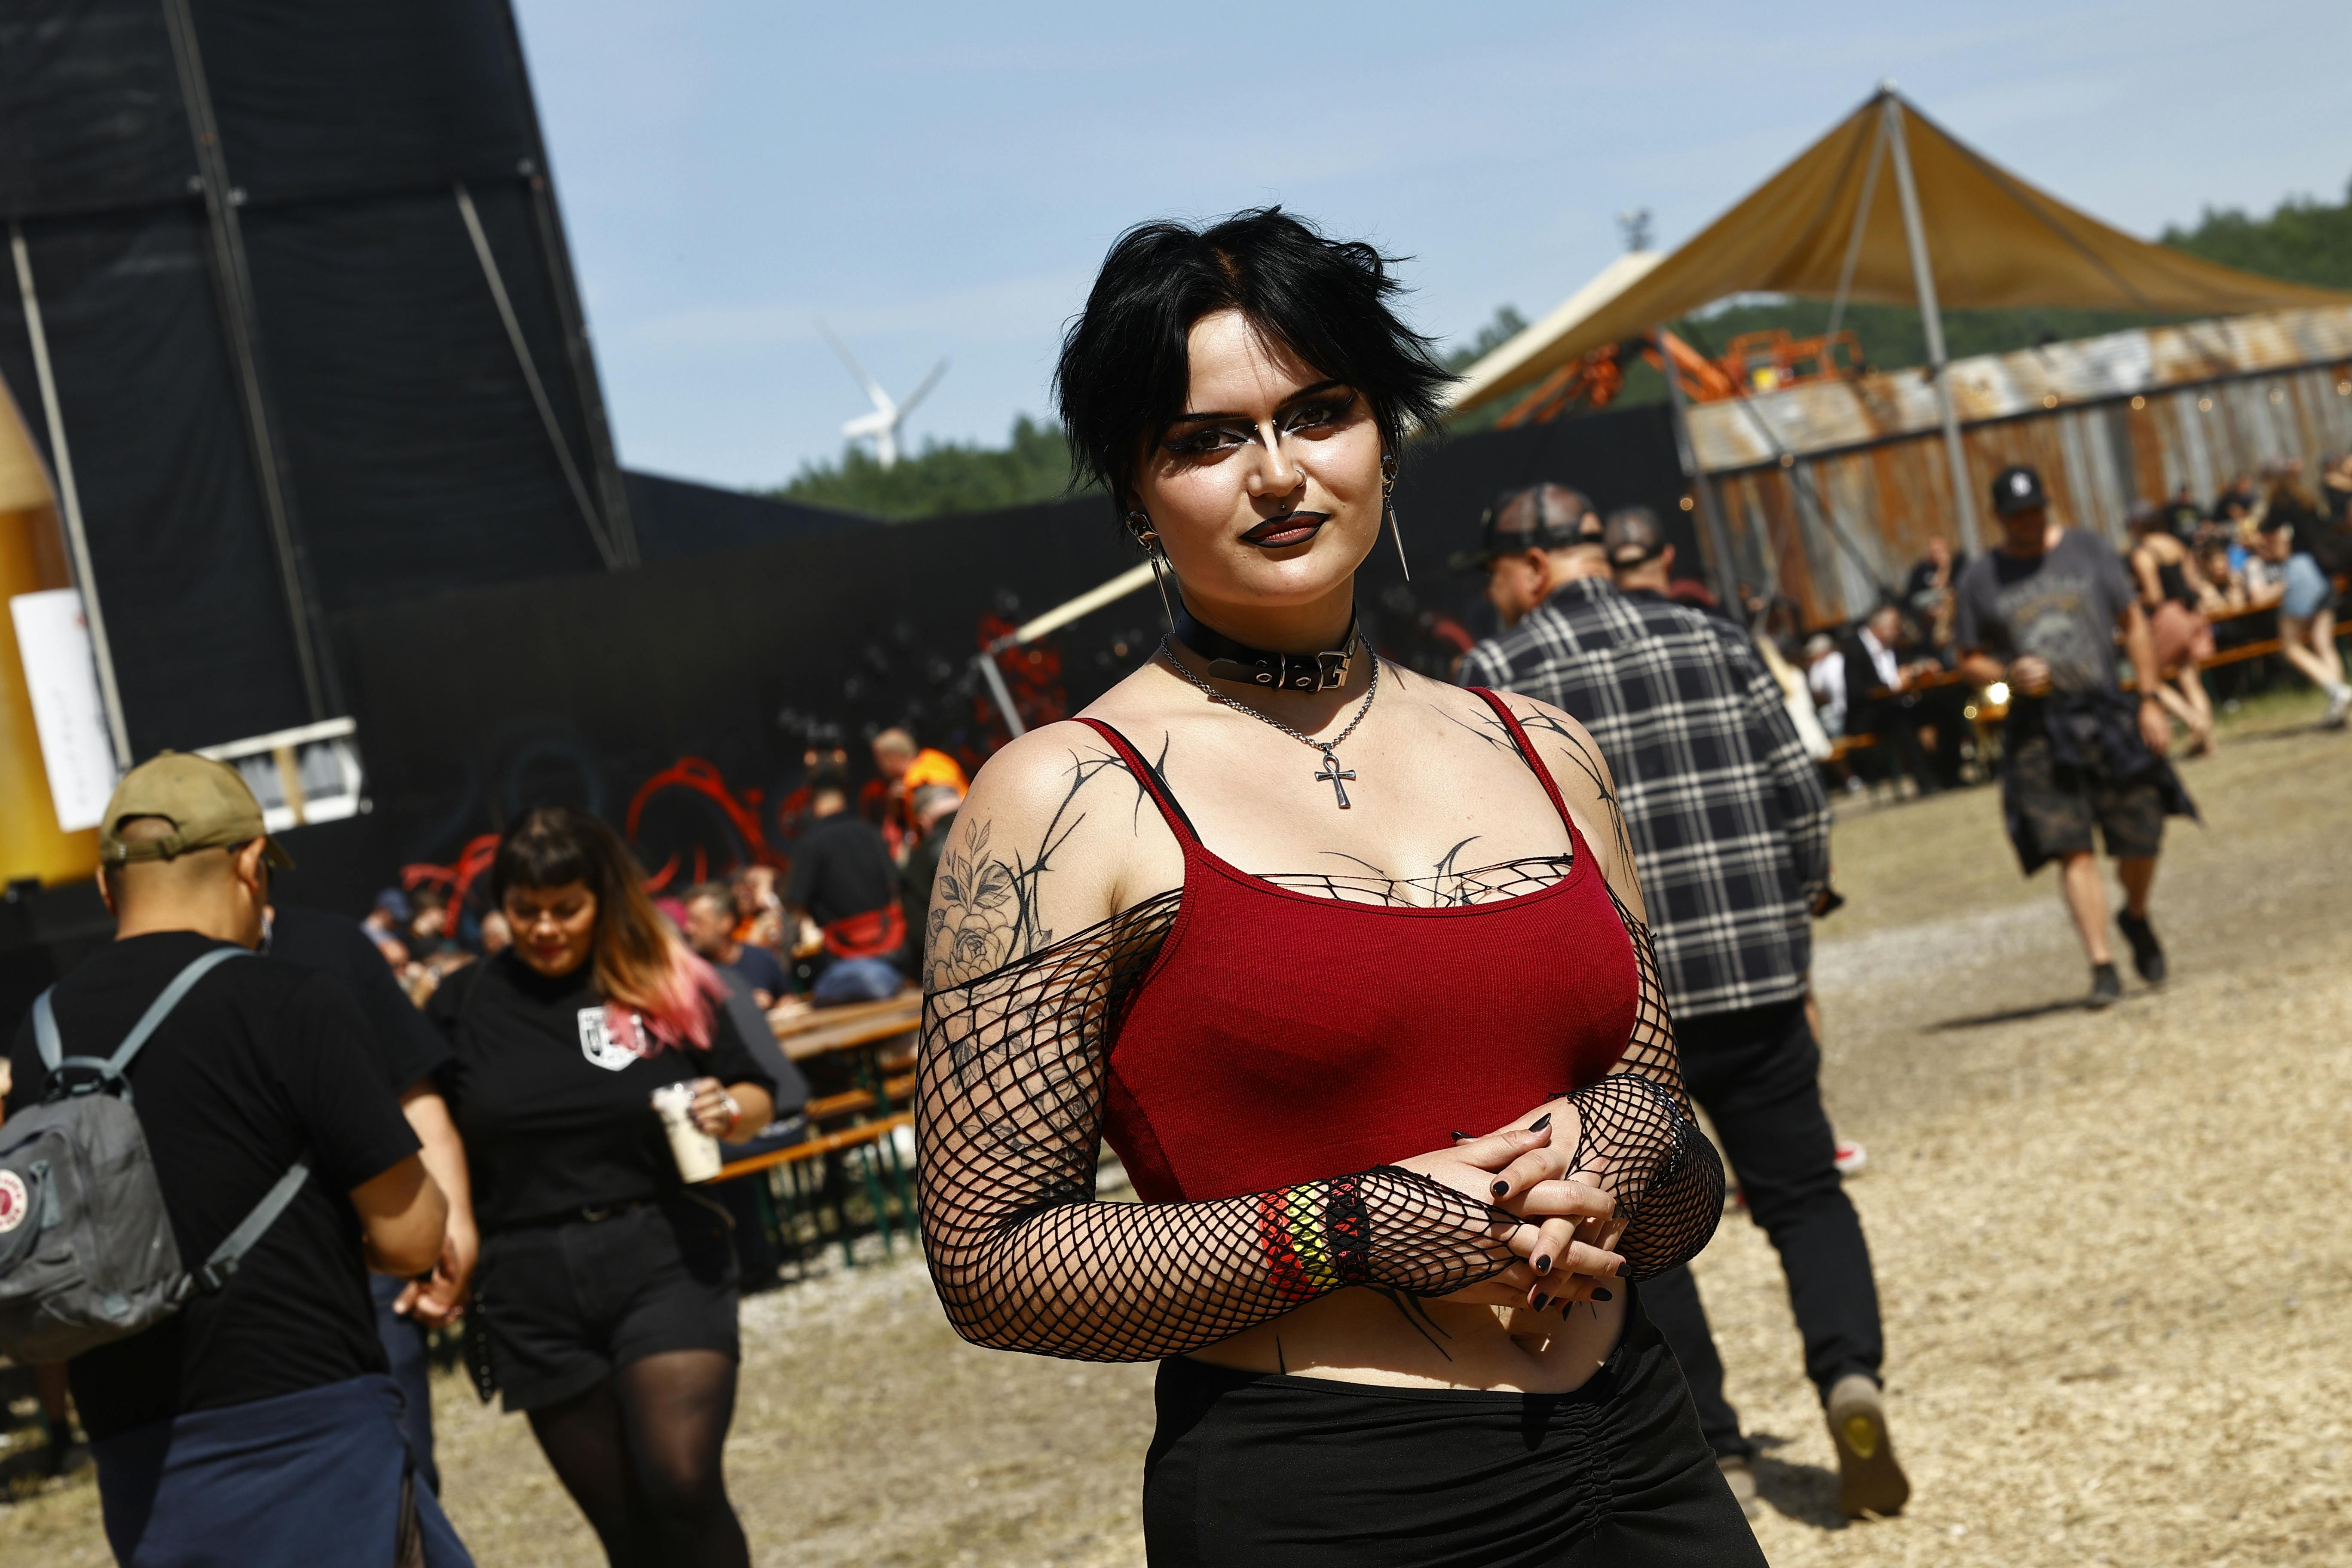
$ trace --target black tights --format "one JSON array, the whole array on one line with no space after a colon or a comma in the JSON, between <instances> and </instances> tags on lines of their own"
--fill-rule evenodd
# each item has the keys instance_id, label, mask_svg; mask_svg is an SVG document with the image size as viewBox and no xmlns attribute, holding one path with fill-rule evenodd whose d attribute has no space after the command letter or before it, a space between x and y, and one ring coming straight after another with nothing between
<instances>
[{"instance_id":1,"label":"black tights","mask_svg":"<svg viewBox=\"0 0 2352 1568\"><path fill-rule=\"evenodd\" d=\"M737 1368L733 1358L714 1350L658 1352L625 1366L604 1384L569 1402L529 1414L533 1432L563 1484L599 1536L612 1568L749 1568L748 1544L725 1492L720 1452L732 1415Z\"/></svg>"}]
</instances>

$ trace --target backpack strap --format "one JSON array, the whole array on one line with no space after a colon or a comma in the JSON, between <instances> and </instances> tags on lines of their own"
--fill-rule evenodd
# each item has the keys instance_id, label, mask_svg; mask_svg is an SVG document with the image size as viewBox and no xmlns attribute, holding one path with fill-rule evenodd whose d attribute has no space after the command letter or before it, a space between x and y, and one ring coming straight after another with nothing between
<instances>
[{"instance_id":1,"label":"backpack strap","mask_svg":"<svg viewBox=\"0 0 2352 1568\"><path fill-rule=\"evenodd\" d=\"M50 999L55 986L44 991L35 1002L33 1013L37 1047L44 1065L53 1076L64 1068L92 1068L103 1081L121 1081L129 1065L157 1028L205 974L229 959L255 956L249 950L231 945L209 952L191 962L159 994L110 1058L65 1057ZM129 1085L123 1081L122 1099L131 1100Z\"/></svg>"},{"instance_id":2,"label":"backpack strap","mask_svg":"<svg viewBox=\"0 0 2352 1568\"><path fill-rule=\"evenodd\" d=\"M294 1199L310 1173L308 1160L297 1161L225 1239L212 1252L203 1266L184 1278L175 1297L182 1300L197 1291L214 1292L223 1288L243 1259Z\"/></svg>"}]
</instances>

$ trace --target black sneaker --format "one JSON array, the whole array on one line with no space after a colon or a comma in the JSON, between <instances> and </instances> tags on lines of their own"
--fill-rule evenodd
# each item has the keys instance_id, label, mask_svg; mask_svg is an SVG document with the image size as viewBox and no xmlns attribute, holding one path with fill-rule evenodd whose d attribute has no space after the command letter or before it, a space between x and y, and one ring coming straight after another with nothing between
<instances>
[{"instance_id":1,"label":"black sneaker","mask_svg":"<svg viewBox=\"0 0 2352 1568\"><path fill-rule=\"evenodd\" d=\"M2121 998L2121 987L2117 971L2112 963L2094 965L2092 989L2084 1005L2092 1010L2105 1009Z\"/></svg>"},{"instance_id":2,"label":"black sneaker","mask_svg":"<svg viewBox=\"0 0 2352 1568\"><path fill-rule=\"evenodd\" d=\"M2164 952L2147 918L2134 916L2126 911L2117 914L2117 924L2132 948L2136 971L2142 980L2153 984L2163 982L2168 973Z\"/></svg>"}]
</instances>

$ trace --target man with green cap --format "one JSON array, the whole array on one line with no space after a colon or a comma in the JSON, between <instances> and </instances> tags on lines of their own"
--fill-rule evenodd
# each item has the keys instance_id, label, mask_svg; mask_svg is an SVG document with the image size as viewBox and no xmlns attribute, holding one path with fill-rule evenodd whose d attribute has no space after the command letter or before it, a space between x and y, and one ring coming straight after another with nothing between
<instances>
[{"instance_id":1,"label":"man with green cap","mask_svg":"<svg viewBox=\"0 0 2352 1568\"><path fill-rule=\"evenodd\" d=\"M180 1310L151 1328L84 1352L67 1363L72 1392L91 1440L109 1542L122 1563L208 1560L232 1542L236 1561L259 1568L391 1559L395 1539L420 1537L433 1568L469 1562L428 1491L414 1484L365 1279L367 1268L414 1276L433 1268L442 1244L446 1202L417 1156L418 1142L362 1042L368 1027L346 993L328 977L288 964L238 962L261 942L271 868L291 868L248 788L232 767L168 752L134 769L118 784L100 825L100 890L118 921L117 937L47 994L63 1058L110 1056L164 991L190 972L197 976L123 1068L117 1088L136 1112L181 1257L206 1259L299 1163L309 1173L231 1272L207 1275ZM10 1112L41 1103L52 1074L29 1021L13 1044ZM68 1060L57 1089L86 1087Z\"/></svg>"}]
</instances>

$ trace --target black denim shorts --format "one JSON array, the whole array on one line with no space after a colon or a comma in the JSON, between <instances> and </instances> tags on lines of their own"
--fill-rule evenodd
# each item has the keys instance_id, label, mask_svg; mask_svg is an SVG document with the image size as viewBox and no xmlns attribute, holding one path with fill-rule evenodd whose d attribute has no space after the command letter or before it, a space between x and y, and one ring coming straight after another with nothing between
<instances>
[{"instance_id":1,"label":"black denim shorts","mask_svg":"<svg viewBox=\"0 0 2352 1568\"><path fill-rule=\"evenodd\" d=\"M503 1230L486 1237L476 1292L479 1320L488 1330L491 1357L507 1411L527 1411L559 1405L589 1391L631 1363L662 1352L703 1348L739 1356L737 1262L726 1214L699 1194L689 1194L592 1221L583 1218Z\"/></svg>"}]
</instances>

